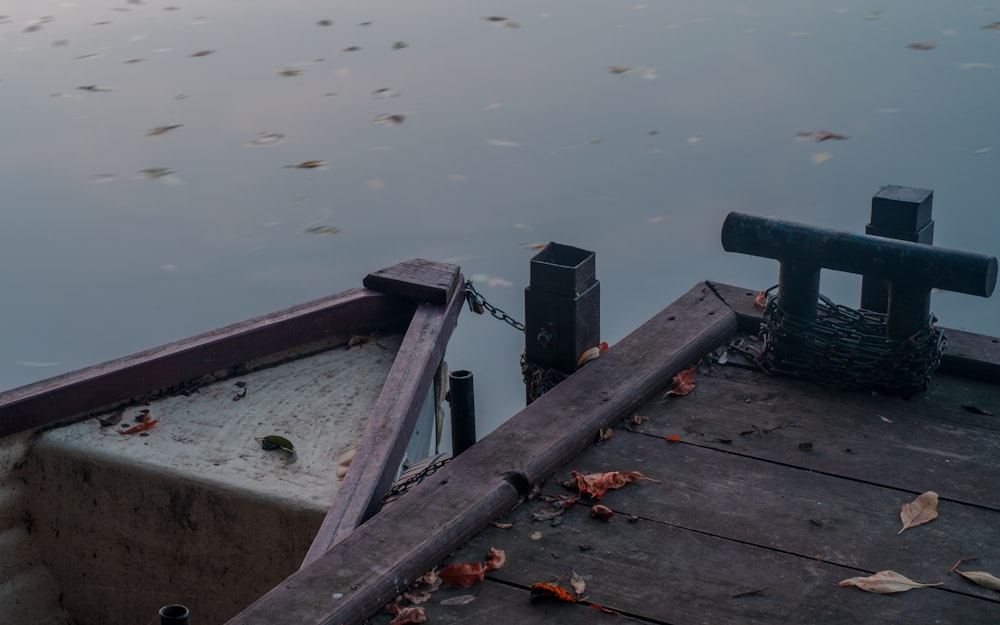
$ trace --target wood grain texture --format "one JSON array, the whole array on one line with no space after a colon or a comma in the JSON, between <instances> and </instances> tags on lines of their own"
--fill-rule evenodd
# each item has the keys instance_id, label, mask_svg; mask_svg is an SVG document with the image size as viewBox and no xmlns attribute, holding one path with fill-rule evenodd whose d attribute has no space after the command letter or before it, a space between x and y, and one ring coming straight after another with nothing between
<instances>
[{"instance_id":1,"label":"wood grain texture","mask_svg":"<svg viewBox=\"0 0 1000 625\"><path fill-rule=\"evenodd\" d=\"M420 301L438 305L443 305L450 301L460 285L459 266L420 259L414 259L372 273L364 278L363 283L366 288L377 291L404 296Z\"/></svg>"}]
</instances>

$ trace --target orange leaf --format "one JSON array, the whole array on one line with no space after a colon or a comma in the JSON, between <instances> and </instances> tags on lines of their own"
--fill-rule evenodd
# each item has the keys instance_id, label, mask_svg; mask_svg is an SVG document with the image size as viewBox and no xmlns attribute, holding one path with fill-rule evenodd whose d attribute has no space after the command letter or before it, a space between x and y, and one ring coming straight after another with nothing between
<instances>
[{"instance_id":1,"label":"orange leaf","mask_svg":"<svg viewBox=\"0 0 1000 625\"><path fill-rule=\"evenodd\" d=\"M479 562L473 563L462 563L452 564L444 567L438 572L438 576L444 584L455 587L463 588L467 588L471 586L475 583L484 580L484 574L485 570L483 564Z\"/></svg>"},{"instance_id":2,"label":"orange leaf","mask_svg":"<svg viewBox=\"0 0 1000 625\"><path fill-rule=\"evenodd\" d=\"M600 611L609 614L616 615L620 615L621 613L617 611L610 608L605 607L598 604L591 604L589 607Z\"/></svg>"},{"instance_id":3,"label":"orange leaf","mask_svg":"<svg viewBox=\"0 0 1000 625\"><path fill-rule=\"evenodd\" d=\"M502 568L505 563L505 552L496 548L491 546L490 550L486 557L485 567L485 571L490 571Z\"/></svg>"},{"instance_id":4,"label":"orange leaf","mask_svg":"<svg viewBox=\"0 0 1000 625\"><path fill-rule=\"evenodd\" d=\"M118 432L123 435L136 433L145 431L150 429L155 426L158 422L158 420L147 420L142 422L135 426L123 431Z\"/></svg>"},{"instance_id":5,"label":"orange leaf","mask_svg":"<svg viewBox=\"0 0 1000 625\"><path fill-rule=\"evenodd\" d=\"M614 516L614 512L609 508L603 505L598 504L591 507L590 517L605 520L610 520Z\"/></svg>"},{"instance_id":6,"label":"orange leaf","mask_svg":"<svg viewBox=\"0 0 1000 625\"><path fill-rule=\"evenodd\" d=\"M398 613L392 621L390 621L390 625L405 625L419 623L426 623L427 619L423 607L408 607L399 609Z\"/></svg>"},{"instance_id":7,"label":"orange leaf","mask_svg":"<svg viewBox=\"0 0 1000 625\"><path fill-rule=\"evenodd\" d=\"M697 364L688 369L682 371L675 375L672 381L672 388L665 393L663 397L672 396L683 396L688 394L695 389L695 375Z\"/></svg>"},{"instance_id":8,"label":"orange leaf","mask_svg":"<svg viewBox=\"0 0 1000 625\"><path fill-rule=\"evenodd\" d=\"M639 480L646 480L660 483L659 481L645 476L638 471L621 472L617 471L604 473L597 473L586 475L573 471L572 475L575 480L577 488L582 495L599 500L604 496L607 490L620 488L629 483Z\"/></svg>"},{"instance_id":9,"label":"orange leaf","mask_svg":"<svg viewBox=\"0 0 1000 625\"><path fill-rule=\"evenodd\" d=\"M681 440L679 434L678 436L677 434L666 437L665 436L665 440L669 442L678 442Z\"/></svg>"},{"instance_id":10,"label":"orange leaf","mask_svg":"<svg viewBox=\"0 0 1000 625\"><path fill-rule=\"evenodd\" d=\"M755 298L754 302L754 306L761 308L766 308L767 300L767 291L760 291Z\"/></svg>"},{"instance_id":11,"label":"orange leaf","mask_svg":"<svg viewBox=\"0 0 1000 625\"><path fill-rule=\"evenodd\" d=\"M575 597L567 591L555 585L543 583L536 583L531 586L530 595L530 600L547 599L553 599L573 603L577 601Z\"/></svg>"}]
</instances>

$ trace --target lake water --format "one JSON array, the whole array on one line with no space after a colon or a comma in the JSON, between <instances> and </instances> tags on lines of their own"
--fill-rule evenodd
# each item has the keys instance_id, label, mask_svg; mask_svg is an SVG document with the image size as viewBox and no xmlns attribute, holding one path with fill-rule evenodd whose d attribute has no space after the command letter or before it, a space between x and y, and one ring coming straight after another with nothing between
<instances>
[{"instance_id":1,"label":"lake water","mask_svg":"<svg viewBox=\"0 0 1000 625\"><path fill-rule=\"evenodd\" d=\"M724 215L733 210L860 232L868 219L871 196L884 184L935 189L936 245L999 255L1000 208L993 194L1000 169L1000 6L997 2L715 1L510 0L493 3L464 0L213 0L79 1L5 0L0 21L1 176L4 193L0 239L0 388L10 388L355 286L369 272L414 257L456 262L490 301L520 319L533 245L554 241L595 251L602 290L602 335L612 344L700 280L711 279L758 289L777 282L777 262L723 253L718 239ZM475 373L481 435L524 405L517 359L524 341L516 331L490 318L463 313L447 357L451 367ZM931 302L943 325L1000 335L1000 295L989 300L941 292ZM824 273L823 291L841 303L856 304L858 280ZM848 138L816 141L822 129Z\"/></svg>"}]
</instances>

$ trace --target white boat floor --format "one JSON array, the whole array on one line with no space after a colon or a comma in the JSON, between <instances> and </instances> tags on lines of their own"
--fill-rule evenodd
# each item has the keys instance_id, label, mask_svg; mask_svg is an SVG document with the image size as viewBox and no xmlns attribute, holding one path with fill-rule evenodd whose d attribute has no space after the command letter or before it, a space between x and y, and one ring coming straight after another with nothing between
<instances>
[{"instance_id":1,"label":"white boat floor","mask_svg":"<svg viewBox=\"0 0 1000 625\"><path fill-rule=\"evenodd\" d=\"M102 427L96 418L47 431L36 442L37 453L74 456L133 468L206 483L225 490L249 491L245 494L284 502L288 506L327 510L340 485L335 472L340 457L358 443L403 337L399 335L389 335L349 349L341 347L203 386L190 394L169 396L126 409L118 426ZM293 443L297 459L289 463L290 454L281 450L263 451L261 438L276 434ZM144 408L156 425L147 431L124 434Z\"/></svg>"}]
</instances>

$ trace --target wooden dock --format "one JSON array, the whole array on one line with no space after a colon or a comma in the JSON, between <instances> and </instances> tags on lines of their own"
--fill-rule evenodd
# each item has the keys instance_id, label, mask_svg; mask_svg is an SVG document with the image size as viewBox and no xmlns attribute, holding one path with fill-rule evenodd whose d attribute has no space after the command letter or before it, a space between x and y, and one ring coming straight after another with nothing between
<instances>
[{"instance_id":1,"label":"wooden dock","mask_svg":"<svg viewBox=\"0 0 1000 625\"><path fill-rule=\"evenodd\" d=\"M953 624L1000 624L1000 592L979 586L948 570L961 558L977 557L958 568L1000 575L1000 348L998 339L947 330L952 345L929 391L908 400L828 389L809 382L770 377L734 362L720 364L705 356L760 324L753 291L706 283L700 285L534 403L240 614L230 623L388 624L394 617L383 610L385 604L413 605L397 598L424 572L450 563L482 562L492 547L505 552L505 564L468 588L438 588L421 604L429 623L521 624L638 622L683 625L724 623L842 625L861 623ZM592 499L581 498L554 517L553 502L580 494L565 484L575 472L639 471L648 478L608 492L600 502L615 513L610 520L591 518ZM837 585L842 580L891 569L917 582L942 584L884 596ZM927 490L940 494L939 518L901 532L900 508ZM684 396L664 396L675 374L698 361L694 391ZM560 586L574 602L532 597L533 584ZM578 595L570 583L582 581L586 586ZM535 484L543 484L539 495L528 498Z\"/></svg>"}]
</instances>

